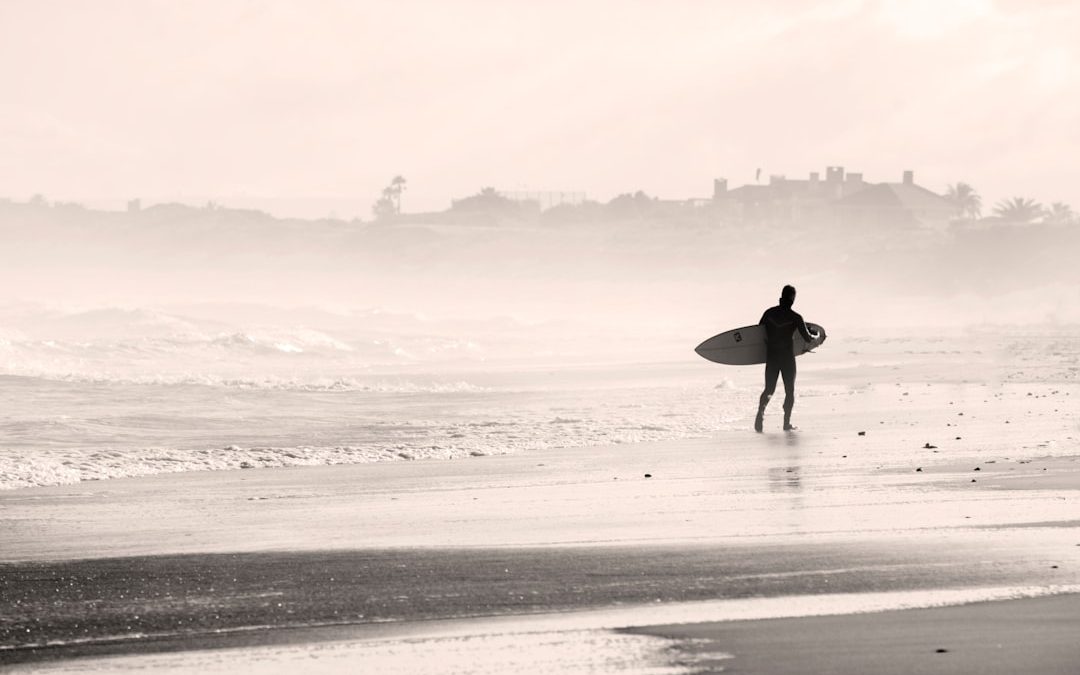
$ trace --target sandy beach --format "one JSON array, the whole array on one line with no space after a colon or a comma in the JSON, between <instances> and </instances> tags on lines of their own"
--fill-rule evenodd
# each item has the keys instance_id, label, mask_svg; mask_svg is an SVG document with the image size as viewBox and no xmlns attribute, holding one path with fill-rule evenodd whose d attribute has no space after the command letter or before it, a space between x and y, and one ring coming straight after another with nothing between
<instances>
[{"instance_id":1,"label":"sandy beach","mask_svg":"<svg viewBox=\"0 0 1080 675\"><path fill-rule=\"evenodd\" d=\"M1080 628L1080 596L1073 594L1045 598L969 604L960 606L843 616L665 626L644 629L649 633L679 640L703 669L727 673L860 673L906 674L917 673L982 673L991 675L1027 672L1061 675L1077 672L1080 654L1074 638Z\"/></svg>"},{"instance_id":2,"label":"sandy beach","mask_svg":"<svg viewBox=\"0 0 1080 675\"><path fill-rule=\"evenodd\" d=\"M794 433L729 430L708 438L540 451L456 460L182 473L0 492L3 621L0 660L31 671L144 669L158 671L251 669L284 673L295 659L318 653L325 673L390 663L401 672L494 672L527 662L557 672L796 672L812 658L818 672L967 672L1027 663L1027 672L1065 672L1080 659L1074 639L1080 584L1080 437L1074 383L934 381L840 386L844 373L825 373L798 406L803 429Z\"/></svg>"},{"instance_id":3,"label":"sandy beach","mask_svg":"<svg viewBox=\"0 0 1080 675\"><path fill-rule=\"evenodd\" d=\"M8 97L0 103L0 673L535 675L880 674L1080 675L1080 194L1076 177L1080 96L1080 1L583 2L211 0L160 2L0 0L0 68Z\"/></svg>"}]
</instances>

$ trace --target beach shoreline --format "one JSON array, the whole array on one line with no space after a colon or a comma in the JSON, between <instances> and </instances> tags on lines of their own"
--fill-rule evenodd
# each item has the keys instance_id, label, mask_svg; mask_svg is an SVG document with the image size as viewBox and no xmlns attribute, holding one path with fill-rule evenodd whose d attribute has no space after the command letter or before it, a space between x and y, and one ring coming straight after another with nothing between
<instances>
[{"instance_id":1,"label":"beach shoreline","mask_svg":"<svg viewBox=\"0 0 1080 675\"><path fill-rule=\"evenodd\" d=\"M881 592L965 593L969 603L991 587L1062 593L1080 584L1080 456L1076 412L1059 412L1072 384L997 385L948 383L826 388L800 399L798 413L814 426L796 433L727 430L706 438L537 451L466 459L180 473L4 491L0 496L4 628L0 662L26 658L25 667L58 669L130 659L168 671L165 657L182 670L202 658L237 665L233 659L288 659L332 643L344 655L357 630L373 630L384 647L438 621L465 622L493 639L501 624L553 611L563 619L624 607L632 620L582 632L552 630L583 645L610 639L610 653L632 649L611 628L654 625L647 607L670 608L701 601L745 601L761 608L779 598L837 596L866 599ZM670 639L653 630L641 659L678 658ZM417 637L414 656L437 644ZM667 672L694 672L672 661Z\"/></svg>"},{"instance_id":2,"label":"beach shoreline","mask_svg":"<svg viewBox=\"0 0 1080 675\"><path fill-rule=\"evenodd\" d=\"M830 616L687 624L626 629L628 633L652 635L676 641L684 659L703 672L788 674L809 673L907 675L914 673L1008 675L1033 672L1042 675L1071 675L1080 663L1080 645L1075 638L1080 632L1080 594L1065 594L1046 597L980 602L952 606Z\"/></svg>"}]
</instances>

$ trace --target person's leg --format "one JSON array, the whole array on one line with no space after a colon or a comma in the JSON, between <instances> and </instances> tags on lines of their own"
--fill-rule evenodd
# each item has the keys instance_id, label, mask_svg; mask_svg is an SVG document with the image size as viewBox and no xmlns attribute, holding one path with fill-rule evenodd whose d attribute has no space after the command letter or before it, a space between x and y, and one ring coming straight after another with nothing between
<instances>
[{"instance_id":1,"label":"person's leg","mask_svg":"<svg viewBox=\"0 0 1080 675\"><path fill-rule=\"evenodd\" d=\"M765 375L765 387L759 399L759 407L755 421L755 430L759 432L763 430L763 418L766 406L774 393L780 371L780 365L772 360L766 362Z\"/></svg>"},{"instance_id":2,"label":"person's leg","mask_svg":"<svg viewBox=\"0 0 1080 675\"><path fill-rule=\"evenodd\" d=\"M796 366L795 359L791 357L791 360L783 364L781 370L785 391L785 397L783 406L784 410L784 429L789 430L792 428L791 423L791 416L794 404L795 392Z\"/></svg>"}]
</instances>

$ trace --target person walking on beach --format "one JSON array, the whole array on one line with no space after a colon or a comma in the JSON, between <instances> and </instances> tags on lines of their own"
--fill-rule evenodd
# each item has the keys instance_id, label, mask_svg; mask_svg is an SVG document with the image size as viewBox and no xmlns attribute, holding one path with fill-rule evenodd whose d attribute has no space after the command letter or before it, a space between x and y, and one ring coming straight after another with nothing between
<instances>
[{"instance_id":1,"label":"person walking on beach","mask_svg":"<svg viewBox=\"0 0 1080 675\"><path fill-rule=\"evenodd\" d=\"M784 409L784 431L790 431L796 428L791 425L791 416L794 403L794 390L796 374L796 367L793 338L796 329L805 341L809 342L817 338L817 334L810 332L802 316L792 310L796 295L796 289L790 285L784 285L778 306L772 307L765 311L759 323L765 328L767 357L765 373L765 387L761 395L754 427L758 433L762 431L765 410L776 388L778 377L782 376L785 390Z\"/></svg>"}]
</instances>

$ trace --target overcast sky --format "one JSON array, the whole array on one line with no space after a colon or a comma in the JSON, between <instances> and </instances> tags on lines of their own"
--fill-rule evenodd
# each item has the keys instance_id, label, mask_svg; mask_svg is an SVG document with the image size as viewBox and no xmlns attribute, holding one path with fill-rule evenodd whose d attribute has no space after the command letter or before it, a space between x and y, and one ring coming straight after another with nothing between
<instances>
[{"instance_id":1,"label":"overcast sky","mask_svg":"<svg viewBox=\"0 0 1080 675\"><path fill-rule=\"evenodd\" d=\"M918 182L939 192L956 180L972 183L987 203L1017 195L1080 205L1079 3L971 0L703 2L516 1L349 2L343 1L0 0L0 196L23 200L37 192L58 200L155 199L185 195L219 198L327 198L316 211L345 198L366 206L395 173L409 179L405 210L437 209L488 184L501 189L580 190L601 201L637 188L667 198L709 196L713 177L727 177L732 186L753 181L755 171L798 177L836 163L876 181L895 180L912 168Z\"/></svg>"}]
</instances>

